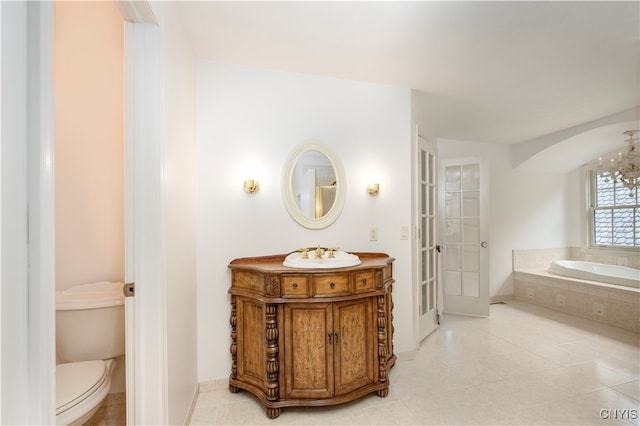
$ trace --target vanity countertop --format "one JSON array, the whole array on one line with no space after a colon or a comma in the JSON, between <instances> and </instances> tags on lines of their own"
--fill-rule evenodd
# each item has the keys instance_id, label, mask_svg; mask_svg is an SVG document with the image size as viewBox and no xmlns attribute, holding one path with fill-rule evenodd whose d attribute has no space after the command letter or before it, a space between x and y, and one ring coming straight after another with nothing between
<instances>
[{"instance_id":1,"label":"vanity countertop","mask_svg":"<svg viewBox=\"0 0 640 426\"><path fill-rule=\"evenodd\" d=\"M228 266L231 270L238 269L252 269L257 271L275 273L311 273L328 272L332 270L319 268L315 269L302 269L286 267L282 264L288 253L275 255L234 259ZM343 271L347 272L375 267L388 266L392 265L395 259L384 253L364 252L352 252L360 258L361 263L355 266L335 268L335 270Z\"/></svg>"}]
</instances>

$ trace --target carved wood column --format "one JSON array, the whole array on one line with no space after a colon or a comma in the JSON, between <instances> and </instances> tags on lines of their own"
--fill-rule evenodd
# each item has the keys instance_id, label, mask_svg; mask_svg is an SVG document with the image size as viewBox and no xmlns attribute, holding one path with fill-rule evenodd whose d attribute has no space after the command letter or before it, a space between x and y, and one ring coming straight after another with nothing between
<instances>
[{"instance_id":1,"label":"carved wood column","mask_svg":"<svg viewBox=\"0 0 640 426\"><path fill-rule=\"evenodd\" d=\"M279 398L279 385L278 381L279 371L279 356L278 338L279 334L277 326L277 304L266 304L266 352L267 390L267 399L271 401L277 401Z\"/></svg>"},{"instance_id":2,"label":"carved wood column","mask_svg":"<svg viewBox=\"0 0 640 426\"><path fill-rule=\"evenodd\" d=\"M231 376L230 376L233 380L237 379L237 319L236 296L232 294L231 299L231 313L230 317L231 333L231 341L230 350L232 359ZM239 388L230 384L230 391L235 393L239 392Z\"/></svg>"},{"instance_id":3,"label":"carved wood column","mask_svg":"<svg viewBox=\"0 0 640 426\"><path fill-rule=\"evenodd\" d=\"M389 317L388 321L390 329L390 333L389 334L390 338L389 345L390 351L389 355L395 354L394 347L394 342L393 338L395 330L393 321L394 317L393 313L394 305L392 294L393 290L393 285L388 286L388 296L387 294L389 309Z\"/></svg>"},{"instance_id":4,"label":"carved wood column","mask_svg":"<svg viewBox=\"0 0 640 426\"><path fill-rule=\"evenodd\" d=\"M379 369L379 381L383 383L388 381L387 373L387 330L386 307L386 296L384 295L377 296L378 326L378 347ZM388 387L377 391L378 396L385 397L388 395Z\"/></svg>"},{"instance_id":5,"label":"carved wood column","mask_svg":"<svg viewBox=\"0 0 640 426\"><path fill-rule=\"evenodd\" d=\"M266 361L267 383L267 393L266 398L270 401L279 401L279 350L278 341L279 333L277 325L277 304L266 304ZM267 407L267 416L272 419L278 417L281 412L280 408Z\"/></svg>"}]
</instances>

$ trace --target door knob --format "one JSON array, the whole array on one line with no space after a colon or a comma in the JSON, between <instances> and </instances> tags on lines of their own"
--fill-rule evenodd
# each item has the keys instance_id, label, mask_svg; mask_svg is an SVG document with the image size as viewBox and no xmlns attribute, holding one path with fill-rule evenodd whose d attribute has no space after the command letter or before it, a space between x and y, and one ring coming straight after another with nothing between
<instances>
[{"instance_id":1,"label":"door knob","mask_svg":"<svg viewBox=\"0 0 640 426\"><path fill-rule=\"evenodd\" d=\"M488 244L486 241L484 241L480 243L481 247L483 248L487 248Z\"/></svg>"}]
</instances>

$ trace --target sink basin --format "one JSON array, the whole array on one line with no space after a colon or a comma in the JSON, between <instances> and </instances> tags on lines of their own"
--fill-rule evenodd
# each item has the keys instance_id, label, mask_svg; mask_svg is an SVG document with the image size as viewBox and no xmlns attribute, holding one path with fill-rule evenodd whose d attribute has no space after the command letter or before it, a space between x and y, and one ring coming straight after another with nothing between
<instances>
[{"instance_id":1,"label":"sink basin","mask_svg":"<svg viewBox=\"0 0 640 426\"><path fill-rule=\"evenodd\" d=\"M358 265L361 263L359 256L338 250L334 251L334 257L330 259L328 250L325 252L321 258L316 258L316 251L311 249L308 253L308 259L303 259L303 253L299 252L295 252L287 255L283 263L283 266L302 269L323 269L347 267Z\"/></svg>"}]
</instances>

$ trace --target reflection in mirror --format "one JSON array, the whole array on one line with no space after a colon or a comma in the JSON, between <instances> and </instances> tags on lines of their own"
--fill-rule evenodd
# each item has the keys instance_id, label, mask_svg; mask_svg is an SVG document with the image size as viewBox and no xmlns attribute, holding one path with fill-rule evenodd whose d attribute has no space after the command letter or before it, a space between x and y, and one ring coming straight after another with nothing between
<instances>
[{"instance_id":1,"label":"reflection in mirror","mask_svg":"<svg viewBox=\"0 0 640 426\"><path fill-rule=\"evenodd\" d=\"M297 147L290 155L283 170L282 181L282 195L284 206L292 218L299 224L310 229L321 229L325 228L334 222L342 212L346 196L346 177L340 161L325 145L315 142L309 142Z\"/></svg>"},{"instance_id":2,"label":"reflection in mirror","mask_svg":"<svg viewBox=\"0 0 640 426\"><path fill-rule=\"evenodd\" d=\"M323 217L329 212L332 207L334 203L336 191L336 185L335 180L332 185L326 186L318 186L319 191L316 194L317 198L316 205L316 218Z\"/></svg>"},{"instance_id":3,"label":"reflection in mirror","mask_svg":"<svg viewBox=\"0 0 640 426\"><path fill-rule=\"evenodd\" d=\"M335 200L336 188L336 177L334 169L330 161L325 155L318 151L311 150L303 153L299 158L294 167L292 178L292 190L298 207L304 215L310 218L320 218L329 212L333 205Z\"/></svg>"}]
</instances>

